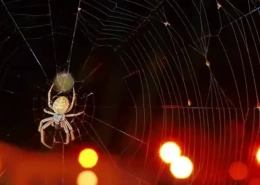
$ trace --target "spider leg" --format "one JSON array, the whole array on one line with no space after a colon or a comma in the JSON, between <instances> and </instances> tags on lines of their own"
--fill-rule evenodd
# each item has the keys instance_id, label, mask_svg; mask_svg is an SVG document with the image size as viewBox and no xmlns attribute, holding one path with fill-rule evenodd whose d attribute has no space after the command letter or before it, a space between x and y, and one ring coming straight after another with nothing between
<instances>
[{"instance_id":1,"label":"spider leg","mask_svg":"<svg viewBox=\"0 0 260 185\"><path fill-rule=\"evenodd\" d=\"M53 147L51 147L45 143L45 134L44 129L45 129L51 125L51 124L55 121L51 120L49 121L43 126L42 127L40 131L41 133L41 141L43 145L51 149Z\"/></svg>"},{"instance_id":2,"label":"spider leg","mask_svg":"<svg viewBox=\"0 0 260 185\"><path fill-rule=\"evenodd\" d=\"M84 111L81 112L73 114L68 114L64 116L66 117L75 117L80 115L84 113Z\"/></svg>"},{"instance_id":3,"label":"spider leg","mask_svg":"<svg viewBox=\"0 0 260 185\"><path fill-rule=\"evenodd\" d=\"M44 108L44 112L47 114L53 115L56 114L52 112L45 109Z\"/></svg>"},{"instance_id":4,"label":"spider leg","mask_svg":"<svg viewBox=\"0 0 260 185\"><path fill-rule=\"evenodd\" d=\"M71 139L72 141L75 140L75 135L74 137L73 129L70 123L66 120L65 121L65 122L70 132Z\"/></svg>"},{"instance_id":5,"label":"spider leg","mask_svg":"<svg viewBox=\"0 0 260 185\"><path fill-rule=\"evenodd\" d=\"M70 106L66 112L66 113L72 110L73 107L75 102L76 96L75 90L73 86L73 96L72 101L70 105Z\"/></svg>"},{"instance_id":6,"label":"spider leg","mask_svg":"<svg viewBox=\"0 0 260 185\"><path fill-rule=\"evenodd\" d=\"M48 92L48 105L51 110L53 109L51 103L51 92L54 85L53 83Z\"/></svg>"},{"instance_id":7,"label":"spider leg","mask_svg":"<svg viewBox=\"0 0 260 185\"><path fill-rule=\"evenodd\" d=\"M38 129L39 132L41 132L41 130L43 123L44 123L48 121L53 120L53 118L51 117L43 119L40 121L40 123Z\"/></svg>"},{"instance_id":8,"label":"spider leg","mask_svg":"<svg viewBox=\"0 0 260 185\"><path fill-rule=\"evenodd\" d=\"M66 134L66 142L65 140L64 144L68 144L69 142L69 137L70 137L68 128L66 124L64 124L64 127L63 127Z\"/></svg>"}]
</instances>

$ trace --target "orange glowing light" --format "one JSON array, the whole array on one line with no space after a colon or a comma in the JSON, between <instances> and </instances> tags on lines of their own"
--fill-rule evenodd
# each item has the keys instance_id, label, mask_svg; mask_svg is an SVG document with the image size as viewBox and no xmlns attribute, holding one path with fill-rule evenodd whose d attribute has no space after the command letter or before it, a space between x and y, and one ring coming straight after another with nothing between
<instances>
[{"instance_id":1,"label":"orange glowing light","mask_svg":"<svg viewBox=\"0 0 260 185\"><path fill-rule=\"evenodd\" d=\"M77 178L77 185L97 185L98 183L98 178L94 172L90 171L84 171L80 173Z\"/></svg>"},{"instance_id":2,"label":"orange glowing light","mask_svg":"<svg viewBox=\"0 0 260 185\"><path fill-rule=\"evenodd\" d=\"M170 170L173 176L178 179L185 179L189 177L192 174L193 170L193 164L191 160L187 157L183 156L179 156L179 157L175 159L175 160L170 166Z\"/></svg>"},{"instance_id":3,"label":"orange glowing light","mask_svg":"<svg viewBox=\"0 0 260 185\"><path fill-rule=\"evenodd\" d=\"M260 164L260 148L259 148L256 154L256 159L259 164Z\"/></svg>"},{"instance_id":4,"label":"orange glowing light","mask_svg":"<svg viewBox=\"0 0 260 185\"><path fill-rule=\"evenodd\" d=\"M82 167L87 168L92 168L97 164L98 160L98 154L94 151L96 150L90 149L85 149L81 151L78 158L78 161Z\"/></svg>"},{"instance_id":5,"label":"orange glowing light","mask_svg":"<svg viewBox=\"0 0 260 185\"><path fill-rule=\"evenodd\" d=\"M180 148L176 143L172 142L168 142L164 143L161 147L159 151L159 154L162 160L166 163L171 163L177 158L181 155L181 150Z\"/></svg>"}]
</instances>

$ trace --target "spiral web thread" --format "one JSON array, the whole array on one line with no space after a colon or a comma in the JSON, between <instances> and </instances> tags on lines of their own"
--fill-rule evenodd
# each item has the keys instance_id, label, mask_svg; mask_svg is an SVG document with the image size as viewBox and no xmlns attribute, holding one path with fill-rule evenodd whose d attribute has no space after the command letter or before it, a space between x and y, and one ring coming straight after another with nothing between
<instances>
[{"instance_id":1,"label":"spiral web thread","mask_svg":"<svg viewBox=\"0 0 260 185\"><path fill-rule=\"evenodd\" d=\"M9 84L8 81L22 82L33 90L33 106L19 111L30 116L33 111L36 124L46 116L41 110L46 107L46 96L52 76L50 71L59 72L60 67L65 65L69 71L72 63L77 34L84 34L91 45L84 61L80 63L83 68L89 65L95 56L98 48L103 47L113 48L114 53L125 67L126 73L123 77L128 93L133 102L127 106L130 120L124 120L126 124L131 122L131 128L120 129L113 126L109 121L95 116L93 112L87 112L81 117L77 117L72 124L80 134L77 139L88 133L87 124L99 123L122 134L125 139L118 143L121 151L118 158L128 158L128 163L123 165L124 172L138 180L134 184L152 184L168 178L162 165L152 171L151 167L156 163L154 157L160 144L169 138L173 138L182 144L184 153L196 161L196 166L194 174L188 181L203 184L220 184L232 182L232 179L226 177L229 165L233 161L243 161L251 169L255 169L255 157L252 153L256 150L259 137L259 109L258 90L259 44L259 2L254 0L243 2L223 1L209 2L200 0L183 3L178 1L166 0L140 1L136 2L129 0L122 2L113 1L101 2L93 0L79 2L69 15L74 18L74 22L66 22L66 26L60 25L54 27L54 18L66 15L54 13L51 1L44 1L38 4L21 1L2 1L0 12L1 20L0 44L1 62L1 92L4 97L21 99L23 91ZM43 77L44 87L34 83L30 78L34 74L27 71L20 75L17 63L10 62L21 56L24 50L30 53L34 59L35 63L30 65L38 66L38 71ZM74 111L86 109L89 98L88 94L80 91L83 85L92 73L96 72L102 64L98 63L84 78L77 81L79 85L77 93L82 95L78 99L82 105L77 104ZM51 39L53 57L53 63L44 62L45 58L36 47L36 43L40 43L46 38ZM57 59L57 39L70 39L68 56L65 64ZM111 156L97 133L95 138L107 154ZM255 175L250 175L243 181L245 185L253 179ZM13 40L25 44L27 48L12 44ZM39 14L35 14L39 9L45 10ZM96 108L93 95L92 107ZM139 89L140 98L136 93L135 89ZM11 111L10 107L6 106L6 112ZM107 111L113 107L102 107ZM146 173L154 175L142 175Z\"/></svg>"}]
</instances>

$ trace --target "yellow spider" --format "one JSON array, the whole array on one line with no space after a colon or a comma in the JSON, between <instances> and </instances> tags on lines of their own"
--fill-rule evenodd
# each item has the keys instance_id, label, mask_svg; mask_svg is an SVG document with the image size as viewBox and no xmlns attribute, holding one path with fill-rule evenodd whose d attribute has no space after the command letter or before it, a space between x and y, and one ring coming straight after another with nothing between
<instances>
[{"instance_id":1,"label":"yellow spider","mask_svg":"<svg viewBox=\"0 0 260 185\"><path fill-rule=\"evenodd\" d=\"M70 112L74 105L76 97L75 93L75 89L73 87L73 96L71 104L70 103L67 97L63 96L58 97L54 102L52 106L51 103L51 92L54 85L53 83L48 93L48 106L50 109L54 111L54 112L49 111L45 109L44 108L44 112L53 116L48 118L42 119L40 122L38 130L41 134L41 140L42 144L49 148L53 148L48 145L45 142L44 135L45 137L44 129L45 129L50 126L63 128L66 134L66 141L63 143L68 145L69 141L71 135L72 142L75 138L71 124L67 121L66 117L74 117L80 115L84 113L84 111L74 114L65 114L69 112Z\"/></svg>"}]
</instances>

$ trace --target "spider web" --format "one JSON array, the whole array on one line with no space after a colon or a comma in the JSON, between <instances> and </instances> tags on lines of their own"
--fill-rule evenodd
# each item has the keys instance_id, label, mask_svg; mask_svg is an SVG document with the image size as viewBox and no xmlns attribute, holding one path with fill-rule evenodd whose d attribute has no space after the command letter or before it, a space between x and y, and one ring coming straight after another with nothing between
<instances>
[{"instance_id":1,"label":"spider web","mask_svg":"<svg viewBox=\"0 0 260 185\"><path fill-rule=\"evenodd\" d=\"M70 120L77 136L76 141L70 144L92 142L101 149L119 170L127 175L127 184L169 184L173 181L177 184L187 183L200 184L237 184L228 174L230 164L235 161L244 162L248 168L248 175L240 184L247 184L260 177L254 173L257 169L254 153L259 143L259 110L255 108L258 103L259 57L259 1L175 1L171 0L133 1L102 1L89 0L76 3L55 2L44 0L35 2L25 1L1 1L0 22L1 91L2 123L1 134L6 142L14 142L22 146L39 147L40 140L37 131L39 121L47 116L42 112L47 106L47 93L54 77L57 72L68 71L74 76L77 99L74 112L85 110L85 115ZM175 140L180 144L183 153L191 158L194 164L194 171L191 177L183 182L175 179L170 175L168 167L162 164L158 157L158 147L167 140ZM64 138L51 127L47 132L48 138ZM119 183L119 177L113 184ZM117 156L115 161L111 155ZM67 94L71 98L71 92Z\"/></svg>"}]
</instances>

